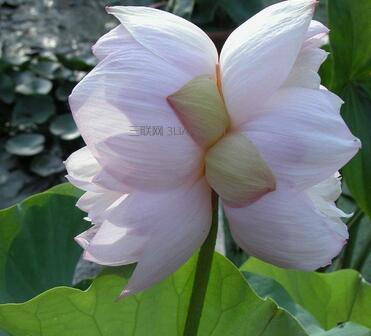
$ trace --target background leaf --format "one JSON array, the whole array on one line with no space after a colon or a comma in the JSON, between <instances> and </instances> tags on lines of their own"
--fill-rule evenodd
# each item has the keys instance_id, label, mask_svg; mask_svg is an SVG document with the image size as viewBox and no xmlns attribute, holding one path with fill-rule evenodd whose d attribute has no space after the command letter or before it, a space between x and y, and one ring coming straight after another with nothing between
<instances>
[{"instance_id":1,"label":"background leaf","mask_svg":"<svg viewBox=\"0 0 371 336\"><path fill-rule=\"evenodd\" d=\"M86 215L74 206L81 192L67 183L53 188L46 192L34 196L10 208L0 211L0 302L18 302L27 300L40 293L55 286L66 285L71 285L76 264L81 254L81 250L72 238L87 228L88 223L82 219Z\"/></svg>"},{"instance_id":2,"label":"background leaf","mask_svg":"<svg viewBox=\"0 0 371 336\"><path fill-rule=\"evenodd\" d=\"M195 0L170 0L167 6L167 10L172 12L173 14L186 18L190 18L192 14L194 5L195 4Z\"/></svg>"},{"instance_id":3,"label":"background leaf","mask_svg":"<svg viewBox=\"0 0 371 336\"><path fill-rule=\"evenodd\" d=\"M371 329L351 322L340 323L335 327L327 331L321 327L319 321L316 320L313 315L308 312L300 305L294 301L281 284L269 277L267 277L248 272L244 272L244 276L255 291L263 298L272 298L278 305L280 307L291 313L300 323L308 334L312 336L329 336L333 335L340 336L340 335L347 336L367 336L371 335Z\"/></svg>"},{"instance_id":4,"label":"background leaf","mask_svg":"<svg viewBox=\"0 0 371 336\"><path fill-rule=\"evenodd\" d=\"M16 92L26 95L34 95L39 94L41 95L49 93L52 87L52 83L49 80L37 77L33 73L29 72L22 72L17 77L17 85L15 89Z\"/></svg>"},{"instance_id":5,"label":"background leaf","mask_svg":"<svg viewBox=\"0 0 371 336\"><path fill-rule=\"evenodd\" d=\"M8 104L12 103L14 99L14 83L11 77L5 74L0 73L0 100Z\"/></svg>"},{"instance_id":6,"label":"background leaf","mask_svg":"<svg viewBox=\"0 0 371 336\"><path fill-rule=\"evenodd\" d=\"M15 304L0 305L0 327L14 336L75 336L150 335L172 336L182 334L191 290L196 258L194 257L175 273L154 287L142 293L119 301L115 300L125 284L128 273L127 269L114 268L97 278L87 292L69 288L56 288L46 292L24 304ZM223 256L215 254L203 312L200 324L199 335L268 336L285 336L290 335L301 336L306 334L294 319L286 312L277 308L271 299L264 301L253 293L238 270Z\"/></svg>"},{"instance_id":7,"label":"background leaf","mask_svg":"<svg viewBox=\"0 0 371 336\"><path fill-rule=\"evenodd\" d=\"M28 96L23 96L17 99L15 107L12 116L12 125L19 125L40 124L46 122L55 112L55 107L52 99L50 96L42 95L32 95Z\"/></svg>"},{"instance_id":8,"label":"background leaf","mask_svg":"<svg viewBox=\"0 0 371 336\"><path fill-rule=\"evenodd\" d=\"M370 71L371 63L371 27L370 23L371 11L371 2L367 0L337 0L328 2L330 37L333 69L331 82L329 84L331 89L341 96L345 102L342 109L342 114L353 134L362 140L362 149L346 166L342 171L350 191L363 211L371 217L371 112L371 104L370 100L371 88L371 75Z\"/></svg>"},{"instance_id":9,"label":"background leaf","mask_svg":"<svg viewBox=\"0 0 371 336\"><path fill-rule=\"evenodd\" d=\"M34 134L19 134L7 140L5 147L9 153L21 156L31 156L39 153L43 150L44 146L45 139L43 135L32 133Z\"/></svg>"},{"instance_id":10,"label":"background leaf","mask_svg":"<svg viewBox=\"0 0 371 336\"><path fill-rule=\"evenodd\" d=\"M75 123L71 114L65 114L57 116L50 125L50 132L55 135L61 137L61 139L66 140L72 140L77 138L81 135L80 134Z\"/></svg>"},{"instance_id":11,"label":"background leaf","mask_svg":"<svg viewBox=\"0 0 371 336\"><path fill-rule=\"evenodd\" d=\"M241 267L241 271L245 271L254 273L271 278L279 283L287 292L294 301L314 316L320 323L321 327L327 330L335 327L340 323L344 323L350 321L371 328L371 321L369 317L371 316L371 285L363 280L357 271L351 270L343 270L325 274L282 269L261 261L255 258L251 258Z\"/></svg>"},{"instance_id":12,"label":"background leaf","mask_svg":"<svg viewBox=\"0 0 371 336\"><path fill-rule=\"evenodd\" d=\"M35 173L39 175L44 177L47 176L63 171L65 168L63 162L60 157L53 154L45 154L45 153L37 156L32 159L30 166L30 170Z\"/></svg>"},{"instance_id":13,"label":"background leaf","mask_svg":"<svg viewBox=\"0 0 371 336\"><path fill-rule=\"evenodd\" d=\"M262 1L260 0L251 0L247 1L243 0L236 0L232 1L224 0L219 0L220 5L226 12L236 24L241 24L247 20L250 17L256 13L263 8Z\"/></svg>"}]
</instances>

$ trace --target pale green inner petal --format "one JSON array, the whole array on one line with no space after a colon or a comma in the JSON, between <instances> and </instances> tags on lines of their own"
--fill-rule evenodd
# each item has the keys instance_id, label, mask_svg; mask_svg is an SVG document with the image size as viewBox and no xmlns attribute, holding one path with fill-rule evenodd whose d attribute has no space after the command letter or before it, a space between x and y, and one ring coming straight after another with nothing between
<instances>
[{"instance_id":1,"label":"pale green inner petal","mask_svg":"<svg viewBox=\"0 0 371 336\"><path fill-rule=\"evenodd\" d=\"M275 190L275 179L270 169L261 157L253 143L242 134L234 134L233 133L224 137L213 146L209 150L206 155L206 166L205 164L206 177L210 185L230 206L241 207L253 202L268 192Z\"/></svg>"},{"instance_id":2,"label":"pale green inner petal","mask_svg":"<svg viewBox=\"0 0 371 336\"><path fill-rule=\"evenodd\" d=\"M228 133L231 122L216 80L213 76L203 75L190 81L179 90L167 98L170 105L176 113L190 135L205 151L205 174L209 184L229 206L241 207L253 202L268 192L275 190L275 178L267 165L252 142L242 134Z\"/></svg>"},{"instance_id":3,"label":"pale green inner petal","mask_svg":"<svg viewBox=\"0 0 371 336\"><path fill-rule=\"evenodd\" d=\"M203 148L207 149L218 141L226 132L230 123L228 114L224 103L219 91L214 77L209 75L202 75L190 81L179 90L167 98L167 100L182 122L187 131L196 142Z\"/></svg>"}]
</instances>

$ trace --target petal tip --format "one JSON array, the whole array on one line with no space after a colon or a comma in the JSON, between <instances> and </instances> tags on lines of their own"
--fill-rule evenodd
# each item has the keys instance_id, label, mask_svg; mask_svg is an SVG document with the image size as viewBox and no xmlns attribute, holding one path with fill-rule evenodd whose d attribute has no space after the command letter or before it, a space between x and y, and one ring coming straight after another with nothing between
<instances>
[{"instance_id":1,"label":"petal tip","mask_svg":"<svg viewBox=\"0 0 371 336\"><path fill-rule=\"evenodd\" d=\"M88 245L88 242L79 235L79 236L74 237L74 241L81 247L84 249L86 249Z\"/></svg>"},{"instance_id":2,"label":"petal tip","mask_svg":"<svg viewBox=\"0 0 371 336\"><path fill-rule=\"evenodd\" d=\"M354 146L358 149L361 149L362 148L362 144L361 140L355 137L353 140L353 142Z\"/></svg>"},{"instance_id":3,"label":"petal tip","mask_svg":"<svg viewBox=\"0 0 371 336\"><path fill-rule=\"evenodd\" d=\"M131 295L133 292L129 289L125 288L120 294L117 298L116 301L118 301L122 300L127 297Z\"/></svg>"},{"instance_id":4,"label":"petal tip","mask_svg":"<svg viewBox=\"0 0 371 336\"><path fill-rule=\"evenodd\" d=\"M97 263L98 263L97 260L89 251L85 250L83 254L83 259L90 262Z\"/></svg>"},{"instance_id":5,"label":"petal tip","mask_svg":"<svg viewBox=\"0 0 371 336\"><path fill-rule=\"evenodd\" d=\"M112 6L105 6L105 10L108 14L112 14L114 10L114 7Z\"/></svg>"}]
</instances>

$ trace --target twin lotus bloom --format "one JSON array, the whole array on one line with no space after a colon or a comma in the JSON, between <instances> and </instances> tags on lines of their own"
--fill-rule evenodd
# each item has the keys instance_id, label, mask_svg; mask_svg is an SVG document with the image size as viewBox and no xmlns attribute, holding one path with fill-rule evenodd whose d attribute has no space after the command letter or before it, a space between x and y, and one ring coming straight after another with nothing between
<instances>
[{"instance_id":1,"label":"twin lotus bloom","mask_svg":"<svg viewBox=\"0 0 371 336\"><path fill-rule=\"evenodd\" d=\"M241 25L229 36L219 56L213 43L206 34L190 22L164 11L142 7L110 7L106 10L122 23L99 39L92 49L100 63L74 88L69 100L75 121L87 146L73 153L66 162L69 182L86 191L76 205L87 212L93 226L75 238L84 249L84 259L104 265L138 264L122 296L141 291L169 275L185 262L206 239L212 222L212 190L219 195L235 241L249 254L281 267L312 270L328 264L340 252L348 237L347 229L340 218L346 216L334 203L341 193L340 177L337 171L353 157L360 147L360 141L352 135L340 115L341 99L320 85L318 70L328 54L321 48L329 30L319 22L312 20L315 4L314 0L290 0L268 7ZM132 134L133 127L157 127L185 129L182 135Z\"/></svg>"}]
</instances>

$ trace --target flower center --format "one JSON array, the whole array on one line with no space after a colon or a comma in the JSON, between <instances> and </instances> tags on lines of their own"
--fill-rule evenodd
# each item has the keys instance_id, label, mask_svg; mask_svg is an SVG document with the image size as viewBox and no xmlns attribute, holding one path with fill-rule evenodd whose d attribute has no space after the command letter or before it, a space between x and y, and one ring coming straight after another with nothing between
<instances>
[{"instance_id":1,"label":"flower center","mask_svg":"<svg viewBox=\"0 0 371 336\"><path fill-rule=\"evenodd\" d=\"M217 65L215 77L208 75L198 76L186 84L178 91L166 98L168 102L190 135L205 151L205 174L209 184L230 206L241 207L256 200L268 192L275 190L275 179L269 167L261 157L253 143L243 134L228 132L230 127L230 119L222 96L219 69Z\"/></svg>"},{"instance_id":2,"label":"flower center","mask_svg":"<svg viewBox=\"0 0 371 336\"><path fill-rule=\"evenodd\" d=\"M201 75L190 81L179 90L168 97L167 100L190 135L203 149L207 149L217 142L226 132L230 124L229 116L226 109L224 102L218 88L216 79L209 75Z\"/></svg>"}]
</instances>

